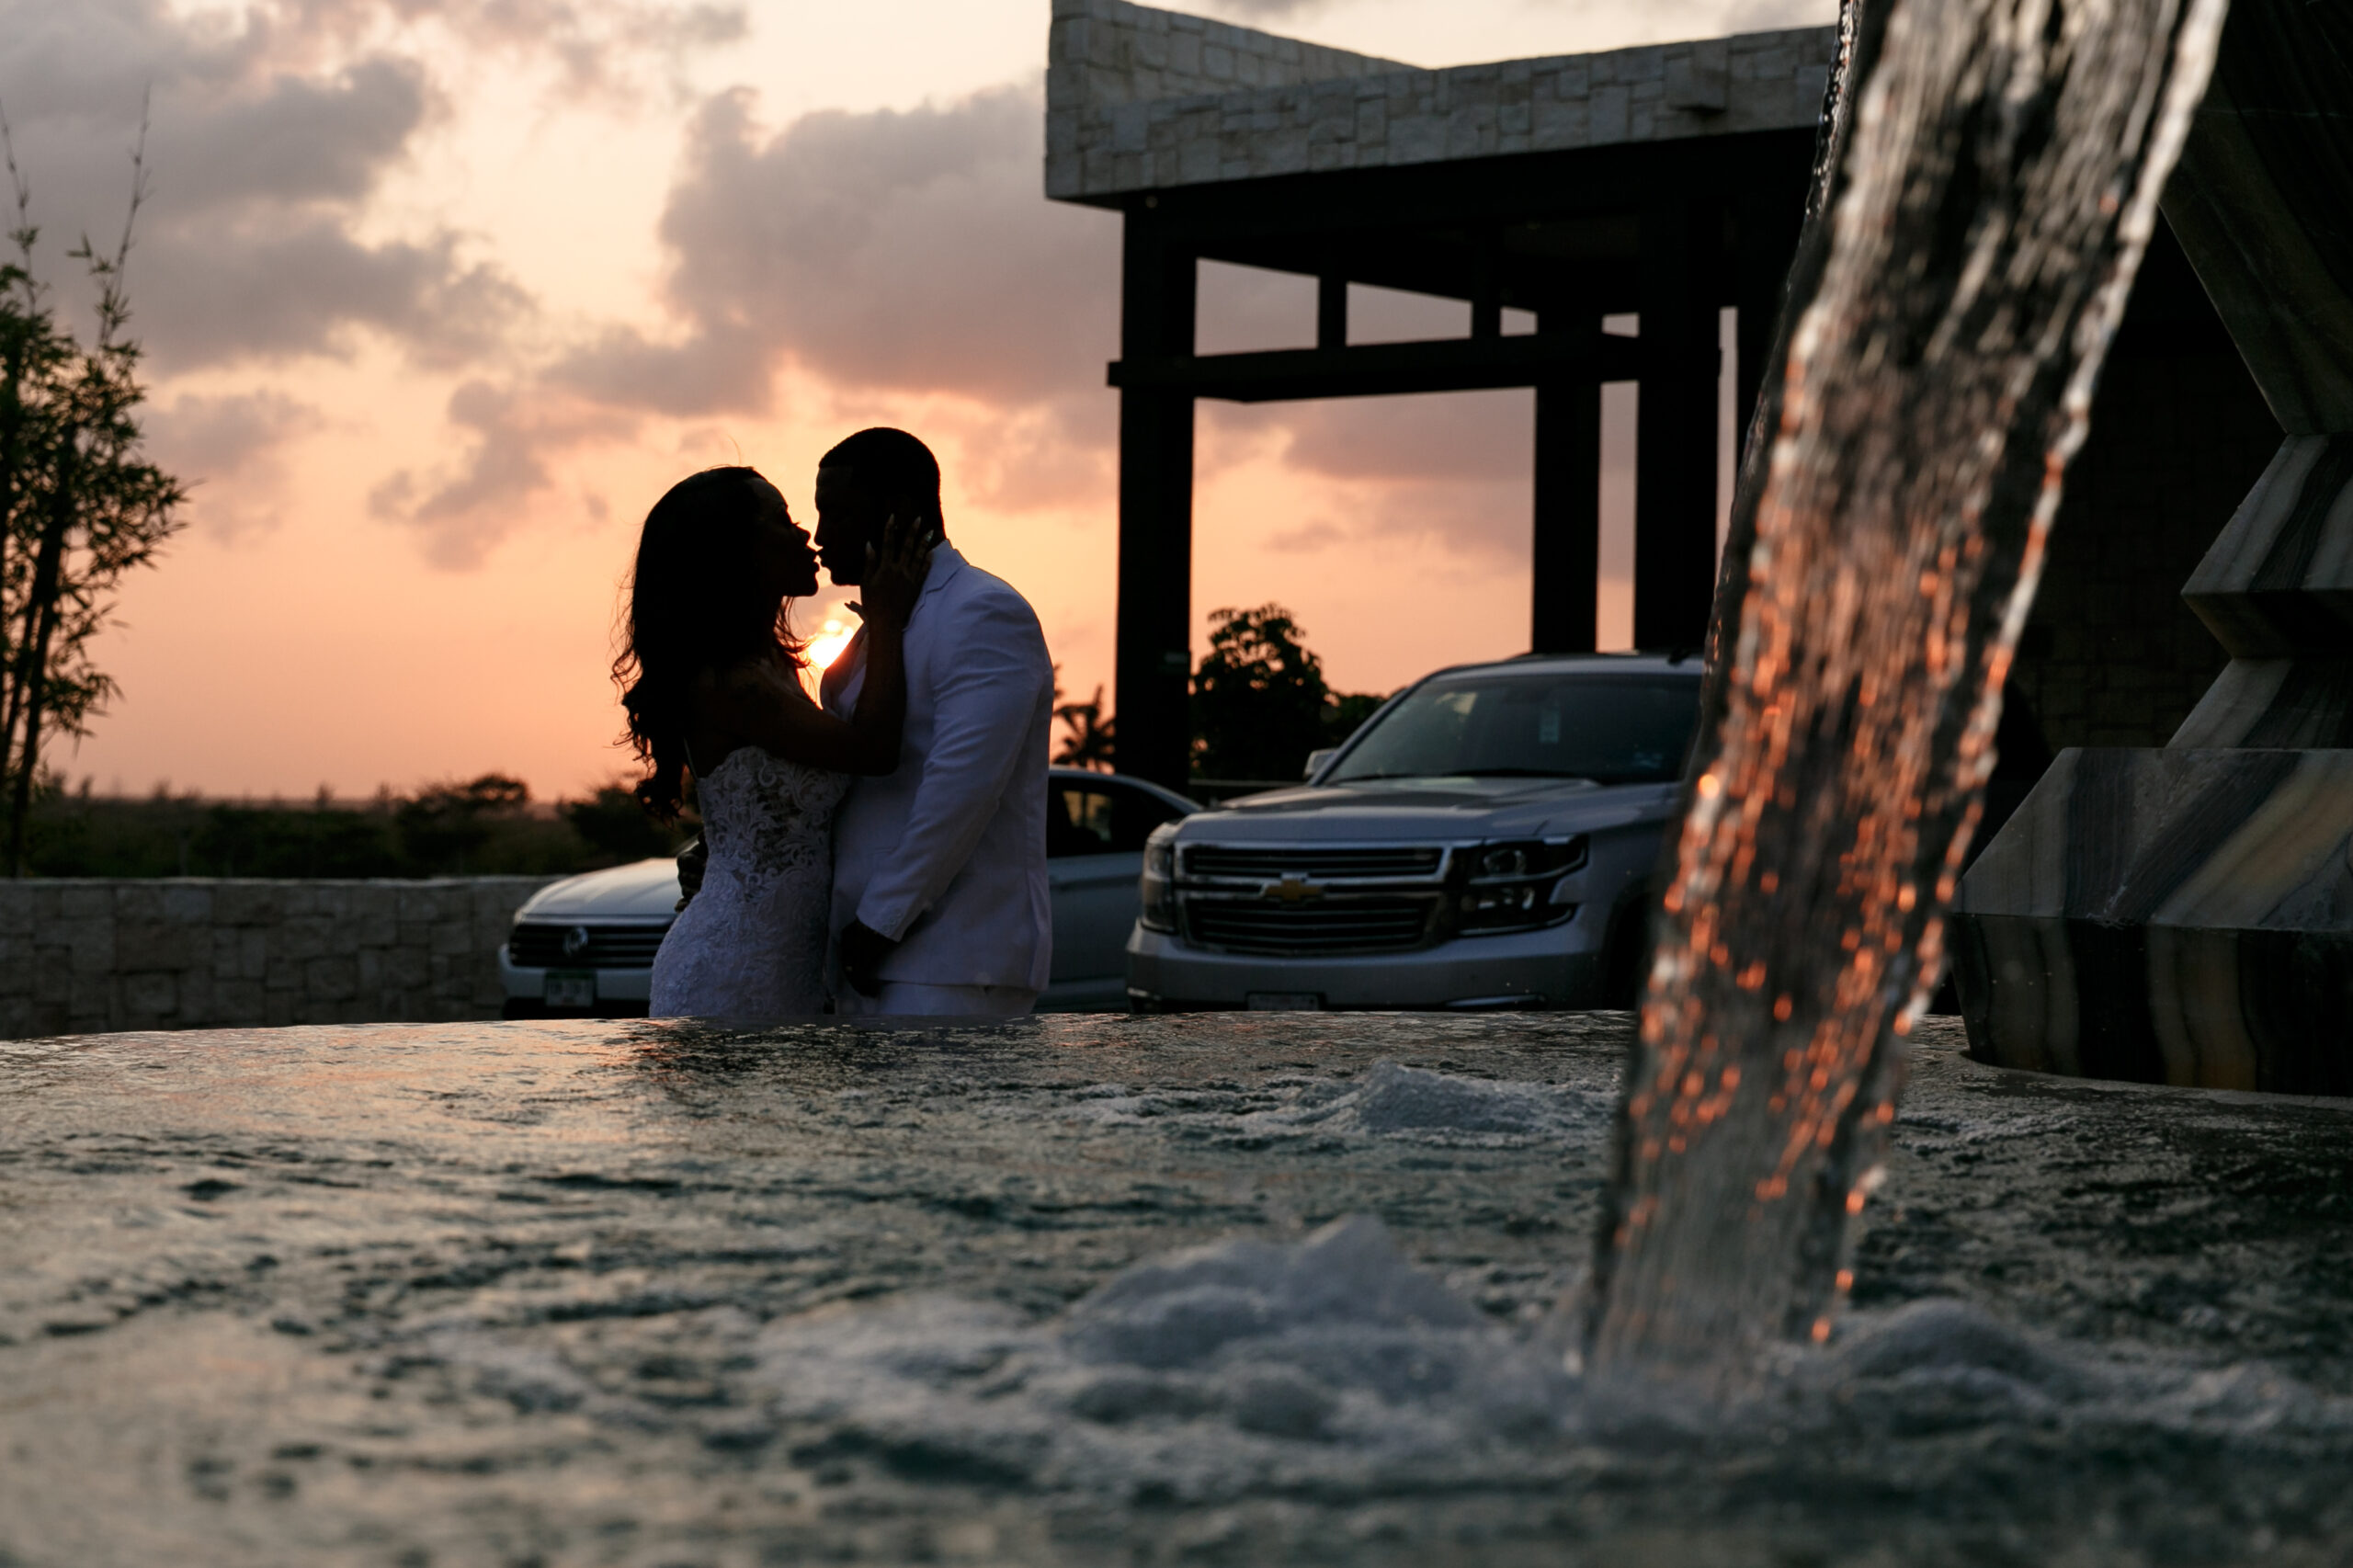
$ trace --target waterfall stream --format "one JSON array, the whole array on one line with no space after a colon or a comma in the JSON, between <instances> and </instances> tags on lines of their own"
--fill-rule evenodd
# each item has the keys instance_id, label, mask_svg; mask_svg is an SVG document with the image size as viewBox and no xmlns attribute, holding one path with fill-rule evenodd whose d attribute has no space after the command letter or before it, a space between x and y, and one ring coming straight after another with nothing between
<instances>
[{"instance_id":1,"label":"waterfall stream","mask_svg":"<svg viewBox=\"0 0 2353 1568\"><path fill-rule=\"evenodd\" d=\"M2212 62L2225 0L1869 0L1849 9L1836 112L1784 328L1786 378L1753 435L1737 527L1717 643L1714 699L1666 892L1587 1301L1586 1361L1598 1376L1634 1373L1729 1394L1747 1385L1771 1340L1828 1335L1854 1222L1871 1187L1902 1077L1904 1039L1939 975L1943 920L1978 817L2005 673L2033 594L2066 462L2084 440L2093 386Z\"/></svg>"}]
</instances>

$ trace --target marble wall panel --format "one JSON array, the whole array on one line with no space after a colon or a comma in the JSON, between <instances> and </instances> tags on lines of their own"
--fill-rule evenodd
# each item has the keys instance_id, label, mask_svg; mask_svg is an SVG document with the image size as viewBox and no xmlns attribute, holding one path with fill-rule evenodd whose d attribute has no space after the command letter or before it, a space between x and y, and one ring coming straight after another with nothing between
<instances>
[{"instance_id":1,"label":"marble wall panel","mask_svg":"<svg viewBox=\"0 0 2353 1568\"><path fill-rule=\"evenodd\" d=\"M2066 750L1961 881L1949 942L1973 1055L2008 1067L2102 1077L2290 1093L2353 1094L2353 751L2170 747Z\"/></svg>"},{"instance_id":2,"label":"marble wall panel","mask_svg":"<svg viewBox=\"0 0 2353 1568\"><path fill-rule=\"evenodd\" d=\"M2195 119L2163 205L2279 422L2292 435L2353 431L2353 6L2297 0L2236 0L2230 9L2210 90Z\"/></svg>"}]
</instances>

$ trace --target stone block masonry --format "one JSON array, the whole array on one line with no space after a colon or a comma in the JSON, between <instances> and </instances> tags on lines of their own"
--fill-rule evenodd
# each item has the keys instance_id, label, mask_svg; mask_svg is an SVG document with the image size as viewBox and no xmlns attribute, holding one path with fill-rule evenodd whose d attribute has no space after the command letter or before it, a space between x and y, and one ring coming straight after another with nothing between
<instances>
[{"instance_id":1,"label":"stone block masonry","mask_svg":"<svg viewBox=\"0 0 2353 1568\"><path fill-rule=\"evenodd\" d=\"M495 1018L503 1002L495 958L516 910L550 878L497 877L428 881L67 880L0 882L0 1039L131 1030Z\"/></svg>"}]
</instances>

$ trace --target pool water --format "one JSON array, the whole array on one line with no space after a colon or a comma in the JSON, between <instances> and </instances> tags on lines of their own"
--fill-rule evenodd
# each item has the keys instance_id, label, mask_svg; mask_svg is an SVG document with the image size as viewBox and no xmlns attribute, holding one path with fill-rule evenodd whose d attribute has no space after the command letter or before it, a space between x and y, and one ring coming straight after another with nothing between
<instances>
[{"instance_id":1,"label":"pool water","mask_svg":"<svg viewBox=\"0 0 2353 1568\"><path fill-rule=\"evenodd\" d=\"M112 1037L0 1044L0 1563L742 1564L790 1562L2321 1563L2353 1556L2353 1103L2108 1085L1998 1072L1963 1058L1956 1030L1926 1028L1845 1316L1829 1346L1783 1352L1757 1399L1727 1410L1580 1379L1563 1327L1587 1256L1629 1020L1601 1014L1489 1019L1296 1015L1051 1018L985 1029L719 1031L665 1023L423 1026Z\"/></svg>"}]
</instances>

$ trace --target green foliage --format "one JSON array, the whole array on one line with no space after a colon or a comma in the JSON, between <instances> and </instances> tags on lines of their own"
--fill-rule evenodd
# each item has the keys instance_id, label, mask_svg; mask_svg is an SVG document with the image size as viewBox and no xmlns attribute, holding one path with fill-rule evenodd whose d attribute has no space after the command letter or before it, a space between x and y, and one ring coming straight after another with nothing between
<instances>
[{"instance_id":1,"label":"green foliage","mask_svg":"<svg viewBox=\"0 0 2353 1568\"><path fill-rule=\"evenodd\" d=\"M245 805L158 794L147 799L110 799L46 788L34 793L26 858L31 874L58 877L411 878L491 874L568 874L675 853L693 824L658 824L644 816L621 786L607 786L585 800L558 802L552 811L535 809L521 782L494 773L469 782L431 786L408 798L384 793L372 802Z\"/></svg>"},{"instance_id":2,"label":"green foliage","mask_svg":"<svg viewBox=\"0 0 2353 1568\"><path fill-rule=\"evenodd\" d=\"M1376 694L1335 694L1332 705L1325 710L1323 718L1323 737L1319 743L1320 746L1337 746L1348 738L1383 705L1387 699Z\"/></svg>"},{"instance_id":3,"label":"green foliage","mask_svg":"<svg viewBox=\"0 0 2353 1568\"><path fill-rule=\"evenodd\" d=\"M97 334L86 349L57 322L33 270L38 232L29 220L29 196L0 119L0 142L16 192L15 259L0 265L0 779L7 802L6 859L11 873L22 871L47 743L83 734L117 688L89 656L92 641L108 622L119 585L127 573L148 563L181 525L176 512L187 495L180 483L141 457L137 411L146 393L137 376L141 348L122 335L131 318L123 271L143 189L141 155L134 154L131 216L116 251L102 256L85 238L69 256L84 264L97 288Z\"/></svg>"},{"instance_id":4,"label":"green foliage","mask_svg":"<svg viewBox=\"0 0 2353 1568\"><path fill-rule=\"evenodd\" d=\"M1191 703L1195 773L1204 778L1285 782L1300 778L1308 753L1345 739L1383 700L1378 697L1335 694L1324 678L1319 659L1304 644L1305 632L1284 607L1270 603L1249 609L1222 608L1211 612L1211 649L1193 677Z\"/></svg>"},{"instance_id":5,"label":"green foliage","mask_svg":"<svg viewBox=\"0 0 2353 1568\"><path fill-rule=\"evenodd\" d=\"M597 854L610 857L615 864L674 854L686 832L676 824L665 824L650 817L626 785L607 785L586 799L563 803L559 812L574 834Z\"/></svg>"},{"instance_id":6,"label":"green foliage","mask_svg":"<svg viewBox=\"0 0 2353 1568\"><path fill-rule=\"evenodd\" d=\"M517 815L528 801L528 790L519 780L490 773L467 783L438 786L421 791L415 798L400 803L392 813L395 832L404 852L414 863L449 867L461 873L474 870L498 821Z\"/></svg>"}]
</instances>

